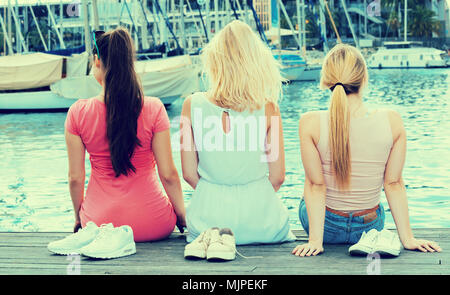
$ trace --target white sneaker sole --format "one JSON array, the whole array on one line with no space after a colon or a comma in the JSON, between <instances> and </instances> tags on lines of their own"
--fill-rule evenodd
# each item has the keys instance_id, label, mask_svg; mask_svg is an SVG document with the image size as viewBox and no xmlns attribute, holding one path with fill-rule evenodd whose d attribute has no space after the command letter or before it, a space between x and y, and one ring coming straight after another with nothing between
<instances>
[{"instance_id":1,"label":"white sneaker sole","mask_svg":"<svg viewBox=\"0 0 450 295\"><path fill-rule=\"evenodd\" d=\"M389 256L398 257L400 254L400 250L396 249L378 249L373 252L375 252L382 256Z\"/></svg>"},{"instance_id":2,"label":"white sneaker sole","mask_svg":"<svg viewBox=\"0 0 450 295\"><path fill-rule=\"evenodd\" d=\"M235 252L218 252L214 251L214 252L209 251L208 253L207 251L207 260L234 260L235 258Z\"/></svg>"},{"instance_id":3,"label":"white sneaker sole","mask_svg":"<svg viewBox=\"0 0 450 295\"><path fill-rule=\"evenodd\" d=\"M65 255L65 256L74 254L81 254L79 253L81 249L82 248L68 250L66 249L55 249L47 248L49 252L59 255Z\"/></svg>"},{"instance_id":4,"label":"white sneaker sole","mask_svg":"<svg viewBox=\"0 0 450 295\"><path fill-rule=\"evenodd\" d=\"M94 252L84 251L81 249L80 254L87 257L101 259L110 259L122 257L132 255L136 253L136 248L135 243L131 243L126 245L120 249L110 252L100 252L96 253Z\"/></svg>"},{"instance_id":5,"label":"white sneaker sole","mask_svg":"<svg viewBox=\"0 0 450 295\"><path fill-rule=\"evenodd\" d=\"M371 254L374 252L373 248L362 245L354 245L349 248L349 253L350 255L361 256Z\"/></svg>"},{"instance_id":6,"label":"white sneaker sole","mask_svg":"<svg viewBox=\"0 0 450 295\"><path fill-rule=\"evenodd\" d=\"M206 254L205 251L200 250L186 249L185 249L184 253L184 257L187 258L197 258L204 259L206 258Z\"/></svg>"}]
</instances>

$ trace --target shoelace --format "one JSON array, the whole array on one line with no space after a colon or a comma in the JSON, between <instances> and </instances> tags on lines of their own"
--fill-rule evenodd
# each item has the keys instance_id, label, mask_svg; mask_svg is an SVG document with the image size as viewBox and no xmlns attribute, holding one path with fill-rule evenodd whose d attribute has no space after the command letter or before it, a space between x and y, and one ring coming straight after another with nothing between
<instances>
[{"instance_id":1,"label":"shoelace","mask_svg":"<svg viewBox=\"0 0 450 295\"><path fill-rule=\"evenodd\" d=\"M211 233L207 235L206 233L208 233L205 231L201 233L200 237L199 242L204 242L208 245L215 242L218 242L235 249L235 253L239 255L241 257L245 259L265 258L262 256L246 256L241 253L237 250L236 246L234 245L229 244L227 240L226 242L220 235L211 235Z\"/></svg>"},{"instance_id":2,"label":"shoelace","mask_svg":"<svg viewBox=\"0 0 450 295\"><path fill-rule=\"evenodd\" d=\"M210 235L207 235L207 232L205 231L200 234L200 238L198 242L201 243L205 243L207 245L209 244L211 239Z\"/></svg>"},{"instance_id":3,"label":"shoelace","mask_svg":"<svg viewBox=\"0 0 450 295\"><path fill-rule=\"evenodd\" d=\"M99 234L96 236L94 241L98 242L99 241L104 240L108 235L114 228L109 226L108 224L102 224L99 229Z\"/></svg>"},{"instance_id":4,"label":"shoelace","mask_svg":"<svg viewBox=\"0 0 450 295\"><path fill-rule=\"evenodd\" d=\"M371 244L375 243L379 237L378 238L378 234L374 234L370 235L366 232L365 233L364 239L361 239L365 242L366 241Z\"/></svg>"},{"instance_id":5,"label":"shoelace","mask_svg":"<svg viewBox=\"0 0 450 295\"><path fill-rule=\"evenodd\" d=\"M236 253L237 254L241 257L245 259L249 259L260 258L265 258L262 256L245 256L238 251L237 248L235 249Z\"/></svg>"},{"instance_id":6,"label":"shoelace","mask_svg":"<svg viewBox=\"0 0 450 295\"><path fill-rule=\"evenodd\" d=\"M262 256L246 256L239 252L237 249L236 245L233 244L233 245L228 242L230 241L225 240L220 237L219 242L227 246L235 249L235 253L239 255L241 257L245 259L250 259L261 258L265 258Z\"/></svg>"}]
</instances>

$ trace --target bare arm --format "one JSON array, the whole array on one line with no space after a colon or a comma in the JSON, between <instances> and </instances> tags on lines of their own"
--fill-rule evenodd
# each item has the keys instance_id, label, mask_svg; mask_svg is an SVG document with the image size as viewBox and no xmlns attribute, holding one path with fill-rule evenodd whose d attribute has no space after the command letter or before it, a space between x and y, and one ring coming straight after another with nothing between
<instances>
[{"instance_id":1,"label":"bare arm","mask_svg":"<svg viewBox=\"0 0 450 295\"><path fill-rule=\"evenodd\" d=\"M323 175L321 162L319 153L316 147L315 138L318 142L317 135L317 126L319 126L319 118L317 113L307 113L302 116L299 123L299 132L301 153L301 157L305 172L304 197L308 215L309 227L309 243L297 246L292 253L298 256L305 256L316 255L323 252L323 237L325 214L325 206L326 188Z\"/></svg>"},{"instance_id":2,"label":"bare arm","mask_svg":"<svg viewBox=\"0 0 450 295\"><path fill-rule=\"evenodd\" d=\"M196 188L197 184L200 179L198 172L198 155L196 151L194 142L192 126L191 125L191 99L192 98L188 97L183 104L180 123L180 135L181 157L182 169L183 177L188 184L194 189Z\"/></svg>"},{"instance_id":3,"label":"bare arm","mask_svg":"<svg viewBox=\"0 0 450 295\"><path fill-rule=\"evenodd\" d=\"M415 239L410 225L406 189L402 177L402 172L404 165L406 153L406 132L400 115L396 112L390 111L389 118L393 135L393 144L385 170L384 183L384 188L387 200L402 243L406 249L414 250L417 249L426 252L440 251L441 249L435 242Z\"/></svg>"},{"instance_id":4,"label":"bare arm","mask_svg":"<svg viewBox=\"0 0 450 295\"><path fill-rule=\"evenodd\" d=\"M267 151L266 151L269 170L269 179L274 189L276 193L283 183L285 179L285 158L284 141L281 116L279 109L272 104L267 104L265 109L266 113L267 127Z\"/></svg>"},{"instance_id":5,"label":"bare arm","mask_svg":"<svg viewBox=\"0 0 450 295\"><path fill-rule=\"evenodd\" d=\"M159 177L164 188L177 216L177 225L182 233L186 225L185 220L185 208L179 176L172 157L172 151L170 139L170 130L165 130L154 134L152 140L152 150L155 156L156 163L158 170Z\"/></svg>"},{"instance_id":6,"label":"bare arm","mask_svg":"<svg viewBox=\"0 0 450 295\"><path fill-rule=\"evenodd\" d=\"M80 226L80 222L79 211L84 197L85 175L85 147L80 137L69 132L65 129L65 137L68 155L69 167L68 180L69 184L69 188L74 210L75 216L75 224L74 231L76 231L78 226Z\"/></svg>"}]
</instances>

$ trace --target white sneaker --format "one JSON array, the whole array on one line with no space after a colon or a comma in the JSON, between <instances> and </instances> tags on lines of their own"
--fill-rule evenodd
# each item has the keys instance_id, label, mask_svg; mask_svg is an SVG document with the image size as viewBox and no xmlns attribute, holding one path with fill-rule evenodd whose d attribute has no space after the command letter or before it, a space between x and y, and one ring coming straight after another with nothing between
<instances>
[{"instance_id":1,"label":"white sneaker","mask_svg":"<svg viewBox=\"0 0 450 295\"><path fill-rule=\"evenodd\" d=\"M360 239L356 244L352 245L349 249L349 254L352 255L365 255L370 254L374 252L374 247L378 238L379 233L376 229L372 229L368 232L363 232L363 233Z\"/></svg>"},{"instance_id":2,"label":"white sneaker","mask_svg":"<svg viewBox=\"0 0 450 295\"><path fill-rule=\"evenodd\" d=\"M99 228L94 222L90 221L86 225L85 227L81 229L77 232L68 236L63 239L55 241L49 243L47 247L49 251L60 255L79 254L79 250L92 242L99 233Z\"/></svg>"},{"instance_id":3,"label":"white sneaker","mask_svg":"<svg viewBox=\"0 0 450 295\"><path fill-rule=\"evenodd\" d=\"M383 229L378 235L377 241L376 242L374 246L374 252L376 252L383 256L399 256L400 252L402 248L402 245L397 234L385 229Z\"/></svg>"},{"instance_id":4,"label":"white sneaker","mask_svg":"<svg viewBox=\"0 0 450 295\"><path fill-rule=\"evenodd\" d=\"M211 231L211 238L210 243L207 249L207 260L235 260L236 248L235 238L233 232L228 228L224 228L219 231Z\"/></svg>"},{"instance_id":5,"label":"white sneaker","mask_svg":"<svg viewBox=\"0 0 450 295\"><path fill-rule=\"evenodd\" d=\"M185 246L184 257L187 258L199 258L203 259L206 258L206 253L211 237L211 233L214 232L219 232L219 228L215 227L204 231L195 239L190 243Z\"/></svg>"},{"instance_id":6,"label":"white sneaker","mask_svg":"<svg viewBox=\"0 0 450 295\"><path fill-rule=\"evenodd\" d=\"M92 243L80 249L80 254L87 257L105 259L117 258L134 254L136 253L136 246L134 240L133 232L131 226L125 225L115 228L111 223L100 226L100 232Z\"/></svg>"}]
</instances>

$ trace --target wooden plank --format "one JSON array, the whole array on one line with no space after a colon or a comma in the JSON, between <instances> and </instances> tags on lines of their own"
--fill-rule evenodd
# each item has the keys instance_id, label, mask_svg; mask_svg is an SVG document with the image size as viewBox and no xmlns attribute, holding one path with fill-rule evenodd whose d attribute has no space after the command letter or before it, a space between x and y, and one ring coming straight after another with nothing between
<instances>
[{"instance_id":1,"label":"wooden plank","mask_svg":"<svg viewBox=\"0 0 450 295\"><path fill-rule=\"evenodd\" d=\"M244 258L239 256L233 261L223 263L208 262L204 260L188 260L183 257L184 247L186 245L185 236L175 232L169 239L150 243L137 243L137 253L131 256L108 260L96 260L83 257L80 260L81 274L258 274L367 274L367 268L370 263L365 257L353 257L348 255L348 245L325 245L325 252L316 257L296 257L291 254L291 250L302 241L271 245L248 245L236 247L243 256L262 256L262 258ZM62 233L24 232L22 233L0 233L0 274L66 274L70 262L67 257L52 254L46 248L49 241L56 240L64 237L71 233ZM444 251L440 253L424 253L404 250L399 257L390 259L382 258L380 262L381 274L450 274L449 254L450 244L450 229L413 229L417 238L433 239L441 245ZM303 239L307 238L303 231L295 231L295 234Z\"/></svg>"}]
</instances>

